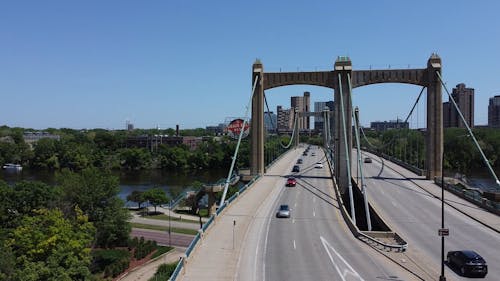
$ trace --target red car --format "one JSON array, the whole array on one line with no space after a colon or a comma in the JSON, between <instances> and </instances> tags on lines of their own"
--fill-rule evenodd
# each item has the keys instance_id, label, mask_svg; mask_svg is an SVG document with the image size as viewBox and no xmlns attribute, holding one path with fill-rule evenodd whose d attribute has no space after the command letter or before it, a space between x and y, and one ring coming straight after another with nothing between
<instances>
[{"instance_id":1,"label":"red car","mask_svg":"<svg viewBox=\"0 0 500 281\"><path fill-rule=\"evenodd\" d=\"M291 177L287 179L287 181L286 186L295 187L297 182L296 183L296 179L293 177Z\"/></svg>"}]
</instances>

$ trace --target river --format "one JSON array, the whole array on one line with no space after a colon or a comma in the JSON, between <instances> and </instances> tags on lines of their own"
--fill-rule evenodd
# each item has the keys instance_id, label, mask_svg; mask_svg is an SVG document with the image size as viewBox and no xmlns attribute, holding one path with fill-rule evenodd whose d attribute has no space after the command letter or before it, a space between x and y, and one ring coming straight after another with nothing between
<instances>
[{"instance_id":1,"label":"river","mask_svg":"<svg viewBox=\"0 0 500 281\"><path fill-rule=\"evenodd\" d=\"M126 198L131 192L136 190L140 191L144 191L154 187L159 187L169 194L173 193L177 194L191 187L195 180L204 183L213 183L222 178L227 177L228 170L224 169L212 169L210 170L169 171L159 170L125 171L113 171L113 174L119 178L120 191L118 196L123 199L129 207L132 203L126 202ZM35 181L40 181L49 184L55 184L55 173L50 171L24 169L19 172L14 172L3 170L0 171L0 180L3 180L10 184L23 180Z\"/></svg>"}]
</instances>

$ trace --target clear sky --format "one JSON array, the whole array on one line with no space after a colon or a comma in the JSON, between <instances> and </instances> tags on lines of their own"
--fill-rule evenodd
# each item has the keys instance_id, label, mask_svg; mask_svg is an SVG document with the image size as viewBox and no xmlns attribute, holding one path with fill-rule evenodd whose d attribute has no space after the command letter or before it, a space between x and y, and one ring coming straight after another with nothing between
<instances>
[{"instance_id":1,"label":"clear sky","mask_svg":"<svg viewBox=\"0 0 500 281\"><path fill-rule=\"evenodd\" d=\"M291 1L216 1L154 1L89 1L25 1L0 1L0 125L16 126L40 129L51 127L122 129L128 119L138 128L170 127L193 128L221 123L228 117L244 117L251 90L251 66L257 57L263 62L265 71L332 70L336 56L349 55L355 69L424 67L431 53L437 52L443 61L443 76L450 90L459 82L475 89L475 124L486 124L488 99L500 93L500 1L434 1ZM370 121L405 118L418 94L421 87L401 84L383 84L354 89L354 104L360 107L362 123L367 126ZM311 91L311 102L333 100L333 92L329 89L311 86L289 86L266 91L271 110L276 111L276 105L290 106L290 96L302 95L303 91ZM419 119L423 120L425 107L422 103L419 107Z\"/></svg>"}]
</instances>

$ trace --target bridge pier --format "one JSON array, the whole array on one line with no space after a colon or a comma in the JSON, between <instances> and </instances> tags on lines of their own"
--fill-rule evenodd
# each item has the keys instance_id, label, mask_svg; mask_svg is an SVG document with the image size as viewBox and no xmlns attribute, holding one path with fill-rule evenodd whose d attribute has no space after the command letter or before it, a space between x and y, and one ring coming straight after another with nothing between
<instances>
[{"instance_id":1,"label":"bridge pier","mask_svg":"<svg viewBox=\"0 0 500 281\"><path fill-rule=\"evenodd\" d=\"M351 91L348 80L348 74L350 77L352 70L352 64L349 58L344 57L340 57L335 61L334 71L335 89L334 87L335 115L335 127L334 131L335 145L334 149L335 155L335 177L339 186L340 191L343 195L347 191L349 183L349 179L346 161L347 156L350 164L352 145L352 106L350 97ZM345 123L345 129L347 137L344 136L344 121ZM343 106L344 117L342 113L342 108ZM347 142L347 151L346 148L346 140Z\"/></svg>"}]
</instances>

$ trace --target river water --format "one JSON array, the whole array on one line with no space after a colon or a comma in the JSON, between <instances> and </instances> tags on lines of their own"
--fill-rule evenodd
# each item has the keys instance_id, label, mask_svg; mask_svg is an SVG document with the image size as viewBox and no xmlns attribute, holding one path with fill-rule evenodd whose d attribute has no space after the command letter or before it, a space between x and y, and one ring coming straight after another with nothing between
<instances>
[{"instance_id":1,"label":"river water","mask_svg":"<svg viewBox=\"0 0 500 281\"><path fill-rule=\"evenodd\" d=\"M168 194L178 194L185 190L190 189L195 181L203 183L214 183L223 178L227 177L228 170L222 169L212 169L210 170L171 171L157 170L129 171L113 171L113 174L119 178L120 192L118 196L125 201L128 206L135 206L130 202L126 202L126 198L134 190L143 191L156 187L163 189ZM55 184L55 173L50 171L24 169L19 172L13 172L4 170L0 170L0 180L3 180L10 184L23 180L35 181L40 181L49 184Z\"/></svg>"}]
</instances>

